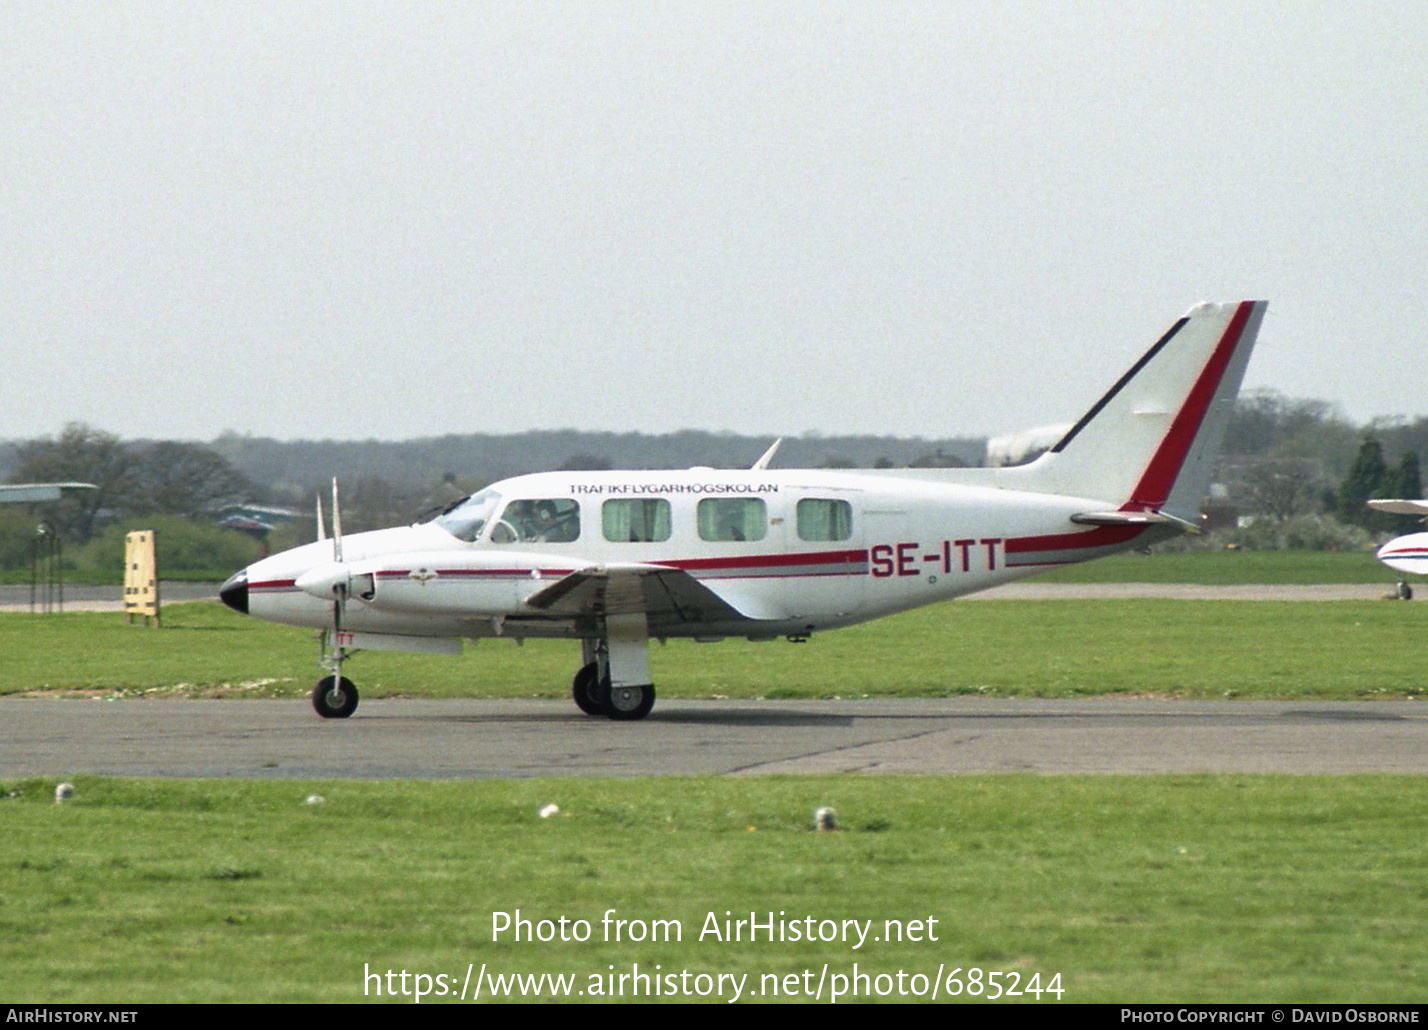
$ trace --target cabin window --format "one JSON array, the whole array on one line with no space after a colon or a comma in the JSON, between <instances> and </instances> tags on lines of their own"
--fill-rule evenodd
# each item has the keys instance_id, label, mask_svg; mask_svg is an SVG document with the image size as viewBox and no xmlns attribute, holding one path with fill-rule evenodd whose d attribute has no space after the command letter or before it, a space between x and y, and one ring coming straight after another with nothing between
<instances>
[{"instance_id":1,"label":"cabin window","mask_svg":"<svg viewBox=\"0 0 1428 1030\"><path fill-rule=\"evenodd\" d=\"M707 541L755 541L764 539L767 529L767 514L765 502L761 499L752 497L732 497L728 498L707 498L700 501L697 508L698 533L701 539Z\"/></svg>"},{"instance_id":2,"label":"cabin window","mask_svg":"<svg viewBox=\"0 0 1428 1030\"><path fill-rule=\"evenodd\" d=\"M639 498L635 499L613 499L605 501L601 508L603 534L606 540L614 542L663 542L671 537L671 507L669 501L661 498Z\"/></svg>"},{"instance_id":3,"label":"cabin window","mask_svg":"<svg viewBox=\"0 0 1428 1030\"><path fill-rule=\"evenodd\" d=\"M580 535L580 515L578 501L565 498L547 499L517 500L508 504L492 529L490 540L496 543L550 543L575 541Z\"/></svg>"},{"instance_id":4,"label":"cabin window","mask_svg":"<svg viewBox=\"0 0 1428 1030\"><path fill-rule=\"evenodd\" d=\"M797 535L802 541L846 541L852 537L852 511L850 503L844 500L807 498L800 500L796 507Z\"/></svg>"}]
</instances>

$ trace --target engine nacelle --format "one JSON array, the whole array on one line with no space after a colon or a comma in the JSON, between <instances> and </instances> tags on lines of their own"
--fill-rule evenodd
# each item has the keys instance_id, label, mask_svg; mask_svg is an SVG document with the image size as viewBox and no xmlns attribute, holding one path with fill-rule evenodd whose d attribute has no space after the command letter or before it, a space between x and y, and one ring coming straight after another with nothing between
<instances>
[{"instance_id":1,"label":"engine nacelle","mask_svg":"<svg viewBox=\"0 0 1428 1030\"><path fill-rule=\"evenodd\" d=\"M523 605L525 598L574 570L565 559L529 552L504 550L417 552L370 559L352 565L349 595L379 610L432 614L506 616Z\"/></svg>"}]
</instances>

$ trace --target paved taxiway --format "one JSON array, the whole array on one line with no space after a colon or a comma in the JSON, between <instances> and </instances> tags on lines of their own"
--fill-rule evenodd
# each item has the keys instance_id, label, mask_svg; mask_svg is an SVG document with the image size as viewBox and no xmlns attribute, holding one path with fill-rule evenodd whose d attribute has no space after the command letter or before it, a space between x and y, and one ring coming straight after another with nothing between
<instances>
[{"instance_id":1,"label":"paved taxiway","mask_svg":"<svg viewBox=\"0 0 1428 1030\"><path fill-rule=\"evenodd\" d=\"M67 776L82 772L122 775L300 778L451 778L689 774L1046 772L1050 773L1261 772L1306 773L1383 772L1428 774L1428 702L1197 702L1148 699L1004 700L961 698L940 700L776 701L662 701L646 721L622 724L583 716L566 701L370 700L349 720L320 720L300 701L242 701L6 699L0 702L0 776Z\"/></svg>"}]
</instances>

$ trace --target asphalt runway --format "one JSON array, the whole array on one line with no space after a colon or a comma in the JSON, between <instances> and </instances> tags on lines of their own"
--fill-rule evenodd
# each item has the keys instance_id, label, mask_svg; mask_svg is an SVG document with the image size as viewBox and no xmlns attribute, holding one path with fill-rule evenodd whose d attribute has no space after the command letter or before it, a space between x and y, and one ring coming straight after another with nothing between
<instances>
[{"instance_id":1,"label":"asphalt runway","mask_svg":"<svg viewBox=\"0 0 1428 1030\"><path fill-rule=\"evenodd\" d=\"M941 700L773 701L662 701L642 723L618 723L582 715L567 701L371 700L349 720L320 720L302 700L266 701L6 699L0 702L0 776L71 776L78 773L182 777L355 778L618 777L679 774L910 773L1428 773L1428 702L1189 702L1146 699L1006 700L961 698Z\"/></svg>"}]
</instances>

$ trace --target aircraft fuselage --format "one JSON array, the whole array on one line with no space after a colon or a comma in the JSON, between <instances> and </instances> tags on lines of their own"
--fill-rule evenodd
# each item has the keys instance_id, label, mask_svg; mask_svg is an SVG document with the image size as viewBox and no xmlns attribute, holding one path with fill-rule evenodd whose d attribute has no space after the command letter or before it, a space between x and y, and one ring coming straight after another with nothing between
<instances>
[{"instance_id":1,"label":"aircraft fuselage","mask_svg":"<svg viewBox=\"0 0 1428 1030\"><path fill-rule=\"evenodd\" d=\"M345 536L340 566L329 541L318 541L260 561L246 570L246 611L267 620L320 628L331 624L331 582L352 583L343 629L364 633L478 638L493 636L574 637L592 632L582 617L564 618L526 604L530 597L573 572L593 567L636 565L680 570L721 597L730 607L696 620L650 614L650 635L678 637L806 635L982 590L1052 567L1136 546L1145 527L1081 527L1069 517L1103 501L915 479L870 472L698 470L648 472L556 472L522 476L498 483L465 503L481 508L479 528L463 520L461 507L429 523ZM525 517L543 506L557 524L540 527ZM969 477L994 470L965 470Z\"/></svg>"}]
</instances>

